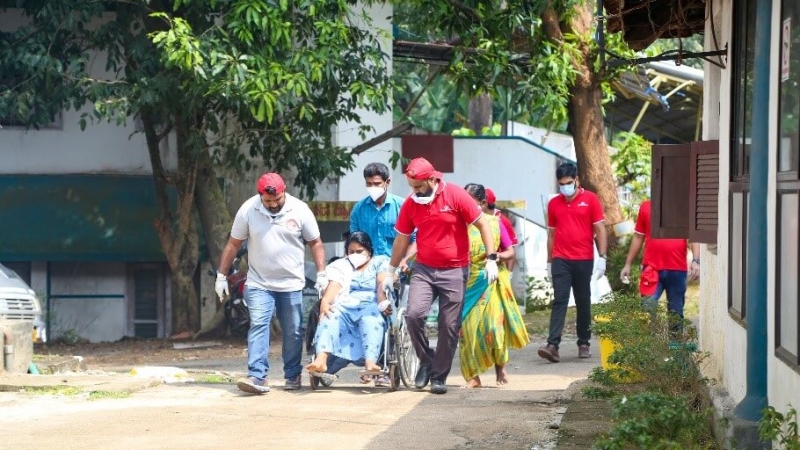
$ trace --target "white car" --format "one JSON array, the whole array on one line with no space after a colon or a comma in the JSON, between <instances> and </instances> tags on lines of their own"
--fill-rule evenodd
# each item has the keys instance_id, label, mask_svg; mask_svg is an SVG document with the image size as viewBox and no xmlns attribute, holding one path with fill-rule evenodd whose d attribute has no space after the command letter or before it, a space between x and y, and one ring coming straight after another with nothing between
<instances>
[{"instance_id":1,"label":"white car","mask_svg":"<svg viewBox=\"0 0 800 450\"><path fill-rule=\"evenodd\" d=\"M0 320L27 320L33 323L32 335L34 342L46 342L47 336L43 310L39 299L34 291L12 270L0 263Z\"/></svg>"}]
</instances>

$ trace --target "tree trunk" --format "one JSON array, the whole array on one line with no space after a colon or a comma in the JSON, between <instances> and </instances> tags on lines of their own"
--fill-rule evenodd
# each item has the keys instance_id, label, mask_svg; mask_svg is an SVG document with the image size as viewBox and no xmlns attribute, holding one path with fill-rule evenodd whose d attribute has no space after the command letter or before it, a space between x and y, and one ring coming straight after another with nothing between
<instances>
[{"instance_id":1,"label":"tree trunk","mask_svg":"<svg viewBox=\"0 0 800 450\"><path fill-rule=\"evenodd\" d=\"M161 161L160 142L167 137L158 135L153 117L144 110L141 115L152 166L157 199L158 214L154 224L171 272L172 289L172 334L195 331L200 327L199 305L193 279L199 255L197 228L195 217L194 198L197 170L196 152L188 145L187 132L193 128L186 123L177 123L178 169L177 174L167 174ZM171 211L167 189L167 184L172 184L176 187L178 204L176 212Z\"/></svg>"},{"instance_id":2,"label":"tree trunk","mask_svg":"<svg viewBox=\"0 0 800 450\"><path fill-rule=\"evenodd\" d=\"M232 224L232 219L224 196L216 175L211 158L207 151L202 151L199 156L195 204L199 215L202 230L209 253L209 258L213 267L218 267L223 248L227 243Z\"/></svg>"},{"instance_id":3,"label":"tree trunk","mask_svg":"<svg viewBox=\"0 0 800 450\"><path fill-rule=\"evenodd\" d=\"M485 93L471 99L470 99L468 107L468 121L469 128L475 131L476 135L481 135L483 127L491 127L493 122L492 99L488 93Z\"/></svg>"},{"instance_id":4,"label":"tree trunk","mask_svg":"<svg viewBox=\"0 0 800 450\"><path fill-rule=\"evenodd\" d=\"M569 105L569 129L573 137L579 171L579 178L582 186L597 194L603 206L608 231L608 244L610 249L616 246L617 242L612 226L622 221L622 214L605 136L605 127L603 118L601 80L599 75L593 71L594 55L589 47L594 16L593 3L586 1L576 7L570 23L558 23L559 16L552 7L542 14L543 27L549 39L559 45L563 40L563 33L570 33L582 37L579 49L583 58L575 61L575 67L578 73L571 94Z\"/></svg>"}]
</instances>

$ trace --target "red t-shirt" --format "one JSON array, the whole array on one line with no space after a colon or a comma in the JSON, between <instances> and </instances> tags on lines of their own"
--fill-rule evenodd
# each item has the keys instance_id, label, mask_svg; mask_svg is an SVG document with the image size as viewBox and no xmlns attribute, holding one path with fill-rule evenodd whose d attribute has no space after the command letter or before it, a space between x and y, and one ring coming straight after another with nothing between
<instances>
[{"instance_id":1,"label":"red t-shirt","mask_svg":"<svg viewBox=\"0 0 800 450\"><path fill-rule=\"evenodd\" d=\"M512 242L512 245L517 245L518 241L516 235L513 225L509 219L499 211L496 210L494 214L499 218L501 222L501 226L505 228Z\"/></svg>"},{"instance_id":2,"label":"red t-shirt","mask_svg":"<svg viewBox=\"0 0 800 450\"><path fill-rule=\"evenodd\" d=\"M644 244L643 265L652 267L657 270L672 270L687 271L688 267L686 258L688 241L685 239L657 239L651 238L651 201L647 200L641 204L637 218L635 232L645 236Z\"/></svg>"},{"instance_id":3,"label":"red t-shirt","mask_svg":"<svg viewBox=\"0 0 800 450\"><path fill-rule=\"evenodd\" d=\"M552 257L570 260L594 260L594 224L605 220L601 203L595 194L580 188L575 197L570 201L560 194L548 202L548 227L555 232Z\"/></svg>"},{"instance_id":4,"label":"red t-shirt","mask_svg":"<svg viewBox=\"0 0 800 450\"><path fill-rule=\"evenodd\" d=\"M419 205L408 196L401 207L395 228L399 234L410 235L416 230L416 241L418 246L417 259L420 263L433 268L458 268L467 266L469 262L470 245L467 226L480 218L482 212L475 202L463 188L440 181L433 201L427 205Z\"/></svg>"}]
</instances>

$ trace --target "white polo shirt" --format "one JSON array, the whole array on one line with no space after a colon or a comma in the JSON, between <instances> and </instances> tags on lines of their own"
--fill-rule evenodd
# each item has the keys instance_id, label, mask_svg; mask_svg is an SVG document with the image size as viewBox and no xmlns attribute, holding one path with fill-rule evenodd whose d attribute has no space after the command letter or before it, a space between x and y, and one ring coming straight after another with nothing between
<instances>
[{"instance_id":1,"label":"white polo shirt","mask_svg":"<svg viewBox=\"0 0 800 450\"><path fill-rule=\"evenodd\" d=\"M248 256L249 268L247 276L246 286L279 292L289 292L302 290L305 286L304 261L304 246L306 241L311 241L320 237L320 231L314 215L306 203L286 193L286 200L282 210L276 215L271 214L263 205L258 194L244 202L235 216L231 232L232 237L239 240L248 240Z\"/></svg>"}]
</instances>

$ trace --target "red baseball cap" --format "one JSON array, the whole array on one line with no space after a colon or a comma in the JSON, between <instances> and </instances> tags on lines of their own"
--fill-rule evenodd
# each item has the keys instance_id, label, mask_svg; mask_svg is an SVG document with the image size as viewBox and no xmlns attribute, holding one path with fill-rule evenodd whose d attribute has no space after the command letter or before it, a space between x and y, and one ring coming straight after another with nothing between
<instances>
[{"instance_id":1,"label":"red baseball cap","mask_svg":"<svg viewBox=\"0 0 800 450\"><path fill-rule=\"evenodd\" d=\"M486 188L485 190L487 203L491 204L495 204L496 202L496 197L495 193L489 188Z\"/></svg>"},{"instance_id":2,"label":"red baseball cap","mask_svg":"<svg viewBox=\"0 0 800 450\"><path fill-rule=\"evenodd\" d=\"M407 167L405 172L408 177L417 180L425 180L433 177L434 178L442 179L442 173L435 170L431 163L424 158L419 157L412 160Z\"/></svg>"},{"instance_id":3,"label":"red baseball cap","mask_svg":"<svg viewBox=\"0 0 800 450\"><path fill-rule=\"evenodd\" d=\"M279 174L275 173L264 173L258 180L256 184L257 192L262 195L266 194L273 195L279 195L285 191L285 182ZM269 192L271 190L274 192Z\"/></svg>"},{"instance_id":4,"label":"red baseball cap","mask_svg":"<svg viewBox=\"0 0 800 450\"><path fill-rule=\"evenodd\" d=\"M639 286L640 294L647 297L653 296L655 294L658 284L659 280L659 276L658 271L651 266L646 266L641 273Z\"/></svg>"}]
</instances>

